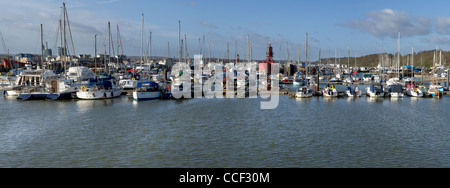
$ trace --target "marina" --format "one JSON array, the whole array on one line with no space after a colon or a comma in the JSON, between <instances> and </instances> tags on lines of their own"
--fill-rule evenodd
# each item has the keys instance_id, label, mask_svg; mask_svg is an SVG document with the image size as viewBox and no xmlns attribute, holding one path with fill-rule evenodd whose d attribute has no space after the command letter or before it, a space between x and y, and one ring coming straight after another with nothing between
<instances>
[{"instance_id":1,"label":"marina","mask_svg":"<svg viewBox=\"0 0 450 188\"><path fill-rule=\"evenodd\" d=\"M372 54L367 52L359 57L350 54L350 44L346 44L347 56L343 57L335 47L333 57L330 46L337 43L320 43L317 38L318 32L299 34L304 42L297 45L297 60L291 57L289 42L279 38L270 38L240 27L233 30L246 30L249 34L231 38L209 31L208 40L203 33L197 44L196 33L189 28L183 39L181 20L177 21L178 32L164 31L153 19L150 26L160 33L156 35L158 57L152 54L152 30L147 30L144 13L135 15L134 22L120 22L126 31L121 33L119 25L111 27L110 20L97 27L84 26L88 30L105 30L102 36L86 32L83 36L89 35L93 54L77 54L72 32L79 32L80 18L76 13L75 30L71 29L66 3L62 3L59 19L55 18L51 24L39 24L39 54L23 53L11 54L5 45L4 34L0 35L5 53L0 60L0 167L13 168L32 167L81 168L85 167L178 168L313 168L333 167L344 168L450 167L450 131L448 113L450 109L450 67L447 63L449 52L439 48L417 52L410 36L401 38L403 31L390 31L388 46L383 40L369 48L381 48ZM167 53L160 50L162 40L169 36L177 41L176 55L170 55L172 41L167 41ZM196 20L195 24L214 30L223 27ZM411 45L411 51L406 53L400 49L400 39ZM44 36L51 39L57 55L53 55ZM126 43L140 42L140 47L123 45L122 40ZM43 28L56 26L54 36ZM221 42L222 47L210 46L209 41ZM140 55L126 56L128 51L140 51ZM388 53L393 47L394 39L397 43L397 52ZM328 51L328 57L323 58L322 44ZM139 30L140 36L130 33L129 28ZM280 55L286 41L286 56ZM253 48L258 49L257 58L253 58ZM229 51L233 39L235 47ZM393 12L388 9L380 12ZM365 49L356 49L359 53Z\"/></svg>"}]
</instances>

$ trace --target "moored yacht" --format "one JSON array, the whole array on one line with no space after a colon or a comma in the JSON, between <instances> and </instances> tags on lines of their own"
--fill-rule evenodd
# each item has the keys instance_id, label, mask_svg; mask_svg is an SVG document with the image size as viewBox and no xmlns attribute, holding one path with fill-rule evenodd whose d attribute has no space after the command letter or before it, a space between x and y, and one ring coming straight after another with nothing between
<instances>
[{"instance_id":1,"label":"moored yacht","mask_svg":"<svg viewBox=\"0 0 450 188\"><path fill-rule=\"evenodd\" d=\"M309 98L313 96L313 92L311 88L306 86L304 87L302 87L297 90L296 97L299 98Z\"/></svg>"},{"instance_id":2,"label":"moored yacht","mask_svg":"<svg viewBox=\"0 0 450 188\"><path fill-rule=\"evenodd\" d=\"M396 84L394 85L390 85L389 90L389 96L392 98L403 98L404 96L403 89L401 85Z\"/></svg>"},{"instance_id":3,"label":"moored yacht","mask_svg":"<svg viewBox=\"0 0 450 188\"><path fill-rule=\"evenodd\" d=\"M123 87L116 85L116 83L114 79L110 78L106 78L100 81L98 80L91 80L86 86L82 86L78 92L76 94L79 99L91 100L100 99L105 99L119 97L123 91Z\"/></svg>"},{"instance_id":4,"label":"moored yacht","mask_svg":"<svg viewBox=\"0 0 450 188\"><path fill-rule=\"evenodd\" d=\"M326 97L338 97L338 92L334 85L329 85L328 87L323 90L323 96Z\"/></svg>"},{"instance_id":5,"label":"moored yacht","mask_svg":"<svg viewBox=\"0 0 450 188\"><path fill-rule=\"evenodd\" d=\"M133 90L133 96L134 100L146 100L157 99L161 98L161 91L159 86L156 82L150 81L152 82L145 82L138 84L137 88L134 92Z\"/></svg>"},{"instance_id":6,"label":"moored yacht","mask_svg":"<svg viewBox=\"0 0 450 188\"><path fill-rule=\"evenodd\" d=\"M360 97L362 96L361 92L362 93L357 86L355 88L349 87L346 88L345 95L349 97Z\"/></svg>"},{"instance_id":7,"label":"moored yacht","mask_svg":"<svg viewBox=\"0 0 450 188\"><path fill-rule=\"evenodd\" d=\"M374 86L376 85L372 85L366 88L366 95L369 97L378 98L385 97L385 92L383 90L382 86L378 87Z\"/></svg>"},{"instance_id":8,"label":"moored yacht","mask_svg":"<svg viewBox=\"0 0 450 188\"><path fill-rule=\"evenodd\" d=\"M417 87L414 83L411 83L407 85L406 92L408 96L415 97L423 97L424 95L424 93L418 88Z\"/></svg>"}]
</instances>

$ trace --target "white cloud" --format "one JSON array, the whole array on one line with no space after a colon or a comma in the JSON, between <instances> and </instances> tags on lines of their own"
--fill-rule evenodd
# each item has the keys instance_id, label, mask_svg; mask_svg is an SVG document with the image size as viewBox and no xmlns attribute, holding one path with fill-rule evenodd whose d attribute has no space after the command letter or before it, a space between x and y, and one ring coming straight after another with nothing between
<instances>
[{"instance_id":1,"label":"white cloud","mask_svg":"<svg viewBox=\"0 0 450 188\"><path fill-rule=\"evenodd\" d=\"M370 34L379 38L389 37L396 38L398 32L401 32L402 36L410 37L413 36L421 36L430 34L432 30L432 24L431 20L421 17L414 16L405 11L400 11L389 9L386 9L378 11L372 11L368 13L364 19L353 20L345 24L338 24L341 26L353 28Z\"/></svg>"},{"instance_id":2,"label":"white cloud","mask_svg":"<svg viewBox=\"0 0 450 188\"><path fill-rule=\"evenodd\" d=\"M438 17L440 18L436 18L436 32L440 34L450 34L450 18L446 17Z\"/></svg>"},{"instance_id":3,"label":"white cloud","mask_svg":"<svg viewBox=\"0 0 450 188\"><path fill-rule=\"evenodd\" d=\"M201 25L208 28L212 29L216 29L219 27L213 24L211 24L205 21L196 21L195 23L199 25Z\"/></svg>"}]
</instances>

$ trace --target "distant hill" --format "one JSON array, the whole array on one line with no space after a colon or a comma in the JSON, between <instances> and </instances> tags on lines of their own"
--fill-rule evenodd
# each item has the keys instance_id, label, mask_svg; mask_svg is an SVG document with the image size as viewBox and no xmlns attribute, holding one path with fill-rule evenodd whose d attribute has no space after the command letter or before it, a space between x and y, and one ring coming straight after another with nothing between
<instances>
[{"instance_id":1,"label":"distant hill","mask_svg":"<svg viewBox=\"0 0 450 188\"><path fill-rule=\"evenodd\" d=\"M414 58L414 66L420 66L423 61L423 66L428 68L433 66L433 62L434 50L424 51L415 53ZM357 65L356 66L361 67L375 67L382 63L381 62L380 54L372 54L356 58ZM394 54L388 54L384 53L383 56L384 66L396 66L397 62L397 59ZM407 54L400 57L400 66L404 66L408 64L411 65L411 55ZM442 65L449 65L448 60L450 60L450 51L442 51ZM341 57L341 64L346 65L348 62L348 57ZM355 57L350 57L350 66L355 66L355 62ZM326 58L322 59L322 63L325 63L329 60ZM334 58L330 58L330 61L333 65L334 61ZM439 61L439 53L438 51L436 61Z\"/></svg>"}]
</instances>

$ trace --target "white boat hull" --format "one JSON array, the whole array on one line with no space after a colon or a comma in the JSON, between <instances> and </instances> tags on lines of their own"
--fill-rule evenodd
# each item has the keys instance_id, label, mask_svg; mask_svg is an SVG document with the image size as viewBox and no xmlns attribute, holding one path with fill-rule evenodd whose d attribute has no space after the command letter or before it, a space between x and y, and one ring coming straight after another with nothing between
<instances>
[{"instance_id":1,"label":"white boat hull","mask_svg":"<svg viewBox=\"0 0 450 188\"><path fill-rule=\"evenodd\" d=\"M20 92L19 90L8 90L10 91L6 91L7 96L19 96Z\"/></svg>"},{"instance_id":2,"label":"white boat hull","mask_svg":"<svg viewBox=\"0 0 450 188\"><path fill-rule=\"evenodd\" d=\"M418 89L415 91L412 89L407 89L407 95L413 97L422 97L424 96L423 92Z\"/></svg>"},{"instance_id":3,"label":"white boat hull","mask_svg":"<svg viewBox=\"0 0 450 188\"><path fill-rule=\"evenodd\" d=\"M311 93L307 93L300 92L296 93L296 98L309 98L313 96L313 94Z\"/></svg>"},{"instance_id":4,"label":"white boat hull","mask_svg":"<svg viewBox=\"0 0 450 188\"><path fill-rule=\"evenodd\" d=\"M395 92L391 92L390 94L389 92L389 96L392 98L403 98L404 96L404 94L402 93Z\"/></svg>"},{"instance_id":5,"label":"white boat hull","mask_svg":"<svg viewBox=\"0 0 450 188\"><path fill-rule=\"evenodd\" d=\"M133 94L134 101L135 100L144 100L159 99L161 96L161 91L145 92L134 91Z\"/></svg>"},{"instance_id":6,"label":"white boat hull","mask_svg":"<svg viewBox=\"0 0 450 188\"><path fill-rule=\"evenodd\" d=\"M354 94L351 94L353 93L349 91L345 91L346 96L351 97L361 97L361 93L362 92L358 91Z\"/></svg>"},{"instance_id":7,"label":"white boat hull","mask_svg":"<svg viewBox=\"0 0 450 188\"><path fill-rule=\"evenodd\" d=\"M119 97L121 94L123 89L121 88L119 89L108 90L104 90L86 91L80 91L76 93L77 97L80 99L88 100L105 99Z\"/></svg>"},{"instance_id":8,"label":"white boat hull","mask_svg":"<svg viewBox=\"0 0 450 188\"><path fill-rule=\"evenodd\" d=\"M368 97L375 98L381 98L385 97L385 93L383 92L379 93L373 92L369 90L366 90L366 94Z\"/></svg>"},{"instance_id":9,"label":"white boat hull","mask_svg":"<svg viewBox=\"0 0 450 188\"><path fill-rule=\"evenodd\" d=\"M335 89L325 89L323 92L323 96L326 97L338 97L338 91Z\"/></svg>"}]
</instances>

